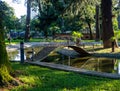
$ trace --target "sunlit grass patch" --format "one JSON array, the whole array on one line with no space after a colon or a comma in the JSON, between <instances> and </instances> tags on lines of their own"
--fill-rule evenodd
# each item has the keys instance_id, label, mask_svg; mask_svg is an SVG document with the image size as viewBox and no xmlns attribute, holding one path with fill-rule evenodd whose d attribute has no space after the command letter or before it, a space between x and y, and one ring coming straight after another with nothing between
<instances>
[{"instance_id":1,"label":"sunlit grass patch","mask_svg":"<svg viewBox=\"0 0 120 91\"><path fill-rule=\"evenodd\" d=\"M104 47L99 45L97 46L92 47L94 46L84 46L86 47L81 46L79 46L89 52L104 53L111 53L112 52L112 48L102 48ZM112 53L120 53L120 48L115 48L115 52Z\"/></svg>"},{"instance_id":2,"label":"sunlit grass patch","mask_svg":"<svg viewBox=\"0 0 120 91\"><path fill-rule=\"evenodd\" d=\"M25 72L24 73L18 76L19 80L20 80L24 83L23 84L15 87L10 90L13 91L119 91L120 87L120 79L116 80L104 78L93 76L89 76L76 73L70 72L68 72L56 70L51 69L37 66L33 66L28 64L25 64L21 65L20 63L16 62L12 63L13 70L19 70L23 72Z\"/></svg>"}]
</instances>

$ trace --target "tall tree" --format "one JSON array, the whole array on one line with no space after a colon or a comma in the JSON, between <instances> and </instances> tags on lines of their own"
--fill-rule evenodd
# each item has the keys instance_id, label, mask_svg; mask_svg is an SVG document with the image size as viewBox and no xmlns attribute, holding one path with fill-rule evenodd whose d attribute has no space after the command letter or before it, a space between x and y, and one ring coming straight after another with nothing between
<instances>
[{"instance_id":1,"label":"tall tree","mask_svg":"<svg viewBox=\"0 0 120 91\"><path fill-rule=\"evenodd\" d=\"M112 47L112 45L111 41L112 43L111 39L114 35L112 24L112 0L101 0L101 4L102 14L102 31L103 29L102 34L103 44L104 48L108 48Z\"/></svg>"},{"instance_id":2,"label":"tall tree","mask_svg":"<svg viewBox=\"0 0 120 91\"><path fill-rule=\"evenodd\" d=\"M99 41L100 39L100 15L99 17L100 13L99 15L100 11L100 9L99 5L96 5L96 16L95 14L96 22L96 41Z\"/></svg>"},{"instance_id":3,"label":"tall tree","mask_svg":"<svg viewBox=\"0 0 120 91\"><path fill-rule=\"evenodd\" d=\"M26 23L26 27L25 36L25 40L26 42L29 41L30 37L30 21L31 17L30 19L31 15L31 0L27 0L27 10Z\"/></svg>"},{"instance_id":4,"label":"tall tree","mask_svg":"<svg viewBox=\"0 0 120 91\"><path fill-rule=\"evenodd\" d=\"M11 80L11 76L9 74L10 70L10 66L7 53L6 48L5 42L4 39L4 31L5 17L7 16L7 12L9 12L9 8L7 4L4 2L3 2L0 0L0 86L1 86Z\"/></svg>"}]
</instances>

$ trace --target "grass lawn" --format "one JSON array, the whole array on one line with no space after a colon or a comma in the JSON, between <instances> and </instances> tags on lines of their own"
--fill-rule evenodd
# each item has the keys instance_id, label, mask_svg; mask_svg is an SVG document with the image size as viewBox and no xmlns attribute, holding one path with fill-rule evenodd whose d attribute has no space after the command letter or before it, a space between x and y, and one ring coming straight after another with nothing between
<instances>
[{"instance_id":1,"label":"grass lawn","mask_svg":"<svg viewBox=\"0 0 120 91\"><path fill-rule=\"evenodd\" d=\"M89 52L102 53L114 53L112 54L116 53L120 53L120 48L115 48L115 52L112 52L112 48L103 48L103 46L101 45L95 45L93 49L93 46L84 46L86 47L80 46L80 47Z\"/></svg>"},{"instance_id":2,"label":"grass lawn","mask_svg":"<svg viewBox=\"0 0 120 91\"><path fill-rule=\"evenodd\" d=\"M14 73L16 74L16 79L19 79L21 83L19 86L12 87L12 89L7 90L7 88L6 87L6 91L120 91L120 80L109 79L105 78L90 76L80 74L69 72L67 72L56 70L51 69L37 66L34 66L26 64L22 65L17 62L12 62L12 66L15 71Z\"/></svg>"},{"instance_id":3,"label":"grass lawn","mask_svg":"<svg viewBox=\"0 0 120 91\"><path fill-rule=\"evenodd\" d=\"M60 40L56 39L58 40L54 39L56 40L51 39L47 39L47 40L42 38L38 38L38 39L31 38L29 42L66 42L68 40ZM25 40L18 39L14 40L11 40L11 43L14 44L21 43L19 42L23 41ZM8 46L9 42L9 41L6 39L5 41Z\"/></svg>"}]
</instances>

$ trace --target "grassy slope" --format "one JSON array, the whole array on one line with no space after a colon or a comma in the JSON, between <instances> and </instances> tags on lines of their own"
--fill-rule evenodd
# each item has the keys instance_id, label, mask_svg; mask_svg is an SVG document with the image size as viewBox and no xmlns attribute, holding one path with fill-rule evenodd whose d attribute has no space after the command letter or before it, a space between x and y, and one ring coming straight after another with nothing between
<instances>
[{"instance_id":1,"label":"grassy slope","mask_svg":"<svg viewBox=\"0 0 120 91\"><path fill-rule=\"evenodd\" d=\"M120 80L116 80L104 78L89 76L78 74L70 72L67 72L55 70L50 69L37 66L33 66L25 64L23 65L18 64L20 63L12 63L12 65L13 69L18 70L23 74L17 74L17 77L24 82L24 84L14 88L10 90L13 91L120 91Z\"/></svg>"}]
</instances>

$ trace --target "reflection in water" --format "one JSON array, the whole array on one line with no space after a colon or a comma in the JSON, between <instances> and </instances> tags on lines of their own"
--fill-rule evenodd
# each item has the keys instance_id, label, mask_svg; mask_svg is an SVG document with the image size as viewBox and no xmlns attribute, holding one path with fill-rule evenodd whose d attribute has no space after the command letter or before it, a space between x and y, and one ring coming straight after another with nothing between
<instances>
[{"instance_id":1,"label":"reflection in water","mask_svg":"<svg viewBox=\"0 0 120 91\"><path fill-rule=\"evenodd\" d=\"M75 58L65 57L67 56L61 55L59 54L53 55L52 54L50 55L44 60L43 61L51 62L54 63L67 65L72 66L77 68L86 69L88 70L101 72L114 73L120 74L120 60L116 59L106 58L101 58L89 57ZM57 55L57 59L59 56L59 60L55 61L56 57L56 55Z\"/></svg>"},{"instance_id":2,"label":"reflection in water","mask_svg":"<svg viewBox=\"0 0 120 91\"><path fill-rule=\"evenodd\" d=\"M33 54L34 52L34 54L39 52L43 47L33 47L31 48L27 48L24 50L25 56L24 54L25 61L27 58L31 58ZM8 54L10 60L15 61L20 61L20 50L19 50L9 53Z\"/></svg>"},{"instance_id":3,"label":"reflection in water","mask_svg":"<svg viewBox=\"0 0 120 91\"><path fill-rule=\"evenodd\" d=\"M20 50L19 53L15 56L14 60L18 61L22 60L20 58ZM24 58L26 61L26 55L24 53Z\"/></svg>"},{"instance_id":4,"label":"reflection in water","mask_svg":"<svg viewBox=\"0 0 120 91\"><path fill-rule=\"evenodd\" d=\"M115 69L119 75L120 73L120 59L116 61L115 66L116 69Z\"/></svg>"},{"instance_id":5,"label":"reflection in water","mask_svg":"<svg viewBox=\"0 0 120 91\"><path fill-rule=\"evenodd\" d=\"M70 56L68 56L68 63L69 67L71 64L70 60Z\"/></svg>"},{"instance_id":6,"label":"reflection in water","mask_svg":"<svg viewBox=\"0 0 120 91\"><path fill-rule=\"evenodd\" d=\"M115 64L114 64L116 60L115 59L101 58L90 58L85 60L84 59L84 63L83 60L78 60L80 61L76 63L78 64L74 64L73 62L72 66L79 68L84 69L95 71L104 72L110 73L114 73L117 71L115 70L114 69ZM72 63L72 60L71 61Z\"/></svg>"},{"instance_id":7,"label":"reflection in water","mask_svg":"<svg viewBox=\"0 0 120 91\"><path fill-rule=\"evenodd\" d=\"M118 62L118 70L117 68L119 75L120 73L120 62Z\"/></svg>"},{"instance_id":8,"label":"reflection in water","mask_svg":"<svg viewBox=\"0 0 120 91\"><path fill-rule=\"evenodd\" d=\"M62 64L72 66L78 68L90 70L95 71L101 72L114 73L120 74L120 59L117 59L103 58L87 57L77 58L71 58L64 55L61 55L55 52L53 52L45 59L41 61L56 63L58 64ZM10 60L14 60L19 61L20 59L20 55L19 51L15 51L17 52L9 53ZM27 48L29 49L25 49L25 59L28 58L30 58L32 54L27 54L29 53L27 52L32 50L32 48ZM41 47L36 47L35 49L34 47L34 52L37 53L43 48Z\"/></svg>"}]
</instances>

